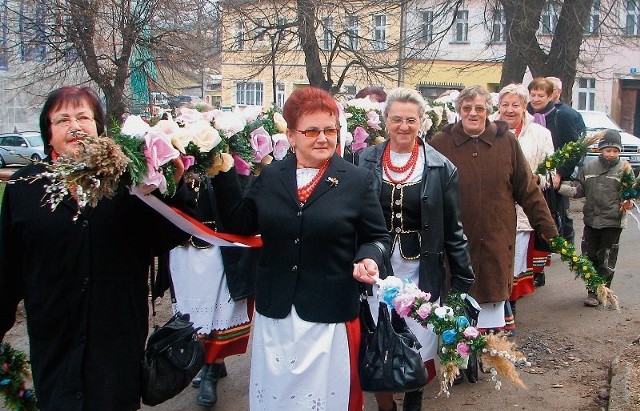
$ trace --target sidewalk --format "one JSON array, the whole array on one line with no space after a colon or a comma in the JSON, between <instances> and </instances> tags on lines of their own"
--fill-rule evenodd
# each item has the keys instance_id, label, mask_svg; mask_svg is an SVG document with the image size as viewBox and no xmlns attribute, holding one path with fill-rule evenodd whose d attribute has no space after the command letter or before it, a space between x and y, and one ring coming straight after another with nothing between
<instances>
[{"instance_id":1,"label":"sidewalk","mask_svg":"<svg viewBox=\"0 0 640 411\"><path fill-rule=\"evenodd\" d=\"M614 359L609 372L610 376L609 411L629 411L640 410L640 335Z\"/></svg>"}]
</instances>

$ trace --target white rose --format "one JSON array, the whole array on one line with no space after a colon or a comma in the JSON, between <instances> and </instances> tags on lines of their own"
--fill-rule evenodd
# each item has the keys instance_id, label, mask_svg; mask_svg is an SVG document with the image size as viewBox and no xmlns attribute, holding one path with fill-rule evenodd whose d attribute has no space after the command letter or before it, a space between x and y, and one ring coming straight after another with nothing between
<instances>
[{"instance_id":1,"label":"white rose","mask_svg":"<svg viewBox=\"0 0 640 411\"><path fill-rule=\"evenodd\" d=\"M120 130L121 134L130 136L135 137L142 138L151 128L140 116L130 115L125 121Z\"/></svg>"},{"instance_id":2,"label":"white rose","mask_svg":"<svg viewBox=\"0 0 640 411\"><path fill-rule=\"evenodd\" d=\"M191 124L187 127L193 135L193 141L198 147L201 152L209 152L221 142L221 138L219 132L215 129L205 120L201 120Z\"/></svg>"}]
</instances>

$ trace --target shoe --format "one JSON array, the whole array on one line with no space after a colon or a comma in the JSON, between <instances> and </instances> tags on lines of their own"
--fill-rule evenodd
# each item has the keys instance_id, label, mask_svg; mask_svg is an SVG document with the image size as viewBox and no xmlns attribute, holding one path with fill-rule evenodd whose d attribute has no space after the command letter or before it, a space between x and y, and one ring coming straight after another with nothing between
<instances>
[{"instance_id":1,"label":"shoe","mask_svg":"<svg viewBox=\"0 0 640 411\"><path fill-rule=\"evenodd\" d=\"M453 385L458 385L462 383L463 381L463 375L460 369L457 375L454 379L453 381Z\"/></svg>"},{"instance_id":2,"label":"shoe","mask_svg":"<svg viewBox=\"0 0 640 411\"><path fill-rule=\"evenodd\" d=\"M195 378L193 379L191 384L193 388L199 388L202 378L206 372L207 369L209 365L205 363Z\"/></svg>"},{"instance_id":3,"label":"shoe","mask_svg":"<svg viewBox=\"0 0 640 411\"><path fill-rule=\"evenodd\" d=\"M588 297L584 300L584 305L588 307L597 307L599 306L599 302L595 293L588 293Z\"/></svg>"},{"instance_id":4,"label":"shoe","mask_svg":"<svg viewBox=\"0 0 640 411\"><path fill-rule=\"evenodd\" d=\"M417 390L405 393L404 398L403 407L403 411L421 411L422 407L422 403L423 389Z\"/></svg>"},{"instance_id":5,"label":"shoe","mask_svg":"<svg viewBox=\"0 0 640 411\"><path fill-rule=\"evenodd\" d=\"M534 286L537 287L541 287L545 285L545 273L537 273L535 274L534 275Z\"/></svg>"},{"instance_id":6,"label":"shoe","mask_svg":"<svg viewBox=\"0 0 640 411\"><path fill-rule=\"evenodd\" d=\"M210 407L214 406L217 401L217 383L222 374L226 375L226 367L222 364L218 364L214 363L209 365L205 373L202 378L198 395L196 399L197 404L203 406Z\"/></svg>"}]
</instances>

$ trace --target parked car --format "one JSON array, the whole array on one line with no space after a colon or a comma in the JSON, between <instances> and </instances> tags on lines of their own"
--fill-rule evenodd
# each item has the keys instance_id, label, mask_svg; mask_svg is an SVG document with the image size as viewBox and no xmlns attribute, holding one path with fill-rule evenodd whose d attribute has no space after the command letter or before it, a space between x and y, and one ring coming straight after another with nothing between
<instances>
[{"instance_id":1,"label":"parked car","mask_svg":"<svg viewBox=\"0 0 640 411\"><path fill-rule=\"evenodd\" d=\"M613 129L620 132L622 145L622 150L620 154L620 158L629 161L633 168L636 174L640 171L640 138L624 131L604 112L578 110L584 121L588 134L605 129ZM600 154L596 143L590 147L587 157L595 158Z\"/></svg>"},{"instance_id":2,"label":"parked car","mask_svg":"<svg viewBox=\"0 0 640 411\"><path fill-rule=\"evenodd\" d=\"M45 157L43 140L39 132L26 132L22 133L10 133L0 135L0 168L13 164L25 165L30 163L30 160L40 160Z\"/></svg>"}]
</instances>

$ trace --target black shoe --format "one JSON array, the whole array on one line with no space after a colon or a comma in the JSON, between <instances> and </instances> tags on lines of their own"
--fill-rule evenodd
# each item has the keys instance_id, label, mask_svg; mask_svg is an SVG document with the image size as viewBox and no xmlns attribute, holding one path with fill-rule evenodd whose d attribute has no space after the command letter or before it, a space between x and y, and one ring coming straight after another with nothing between
<instances>
[{"instance_id":1,"label":"black shoe","mask_svg":"<svg viewBox=\"0 0 640 411\"><path fill-rule=\"evenodd\" d=\"M537 273L535 274L534 275L534 285L537 287L541 287L545 285L545 273Z\"/></svg>"},{"instance_id":2,"label":"black shoe","mask_svg":"<svg viewBox=\"0 0 640 411\"><path fill-rule=\"evenodd\" d=\"M192 381L191 385L195 388L199 388L200 386L201 381L209 366L208 364L204 364L200 371L197 375Z\"/></svg>"},{"instance_id":3,"label":"black shoe","mask_svg":"<svg viewBox=\"0 0 640 411\"><path fill-rule=\"evenodd\" d=\"M206 373L203 376L200 385L200 389L196 401L198 405L210 407L214 406L217 401L217 385L218 379L224 374L226 377L226 367L222 364L217 364L215 363L208 366Z\"/></svg>"},{"instance_id":4,"label":"black shoe","mask_svg":"<svg viewBox=\"0 0 640 411\"><path fill-rule=\"evenodd\" d=\"M457 374L453 381L453 385L458 385L462 383L464 379L463 375L461 371L460 369Z\"/></svg>"},{"instance_id":5,"label":"black shoe","mask_svg":"<svg viewBox=\"0 0 640 411\"><path fill-rule=\"evenodd\" d=\"M478 361L476 353L472 353L469 357L467 368L465 371L466 378L469 383L478 383Z\"/></svg>"},{"instance_id":6,"label":"black shoe","mask_svg":"<svg viewBox=\"0 0 640 411\"><path fill-rule=\"evenodd\" d=\"M421 411L422 407L422 401L423 389L407 392L404 396L403 411Z\"/></svg>"}]
</instances>

